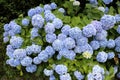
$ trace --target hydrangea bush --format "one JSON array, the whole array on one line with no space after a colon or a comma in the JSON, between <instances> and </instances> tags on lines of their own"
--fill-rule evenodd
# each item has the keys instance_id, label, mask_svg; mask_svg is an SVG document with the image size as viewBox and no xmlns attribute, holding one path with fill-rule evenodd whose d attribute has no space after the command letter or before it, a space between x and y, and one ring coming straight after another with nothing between
<instances>
[{"instance_id":1,"label":"hydrangea bush","mask_svg":"<svg viewBox=\"0 0 120 80\"><path fill-rule=\"evenodd\" d=\"M31 73L41 75L43 74L49 78L49 80L80 80L84 79L91 80L110 80L114 78L117 73L118 78L120 78L119 66L120 50L120 38L119 36L120 32L120 28L119 23L120 19L115 15L104 14L101 18L97 17L98 18L91 18L96 20L88 20L85 16L83 19L85 20L83 20L85 24L81 21L79 16L77 17L65 15L70 13L63 8L58 8L56 4L54 3L50 3L52 4L47 4L38 6L34 8L31 8L28 12L28 16L25 17L21 16L17 19L13 20L8 23L4 25L3 41L7 44L6 50L6 54L8 57L7 61L6 59L6 64L11 65L9 66L15 67L23 74L24 70L29 73ZM94 6L98 4L96 0L90 0L90 3L95 5ZM104 4L108 4L112 2L112 0L103 0ZM81 4L77 2L72 2L76 6ZM104 12L100 12L101 15ZM90 18L90 16L87 17ZM63 5L66 6L68 5Z\"/></svg>"}]
</instances>

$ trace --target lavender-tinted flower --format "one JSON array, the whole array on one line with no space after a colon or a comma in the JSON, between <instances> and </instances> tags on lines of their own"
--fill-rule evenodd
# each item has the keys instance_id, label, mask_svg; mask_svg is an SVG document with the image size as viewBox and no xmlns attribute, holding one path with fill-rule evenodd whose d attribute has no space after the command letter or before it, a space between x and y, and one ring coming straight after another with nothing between
<instances>
[{"instance_id":1,"label":"lavender-tinted flower","mask_svg":"<svg viewBox=\"0 0 120 80\"><path fill-rule=\"evenodd\" d=\"M10 29L10 28L9 24L5 24L4 27L4 31L9 31Z\"/></svg>"},{"instance_id":2,"label":"lavender-tinted flower","mask_svg":"<svg viewBox=\"0 0 120 80\"><path fill-rule=\"evenodd\" d=\"M116 52L120 52L120 46L116 46L115 49Z\"/></svg>"},{"instance_id":3,"label":"lavender-tinted flower","mask_svg":"<svg viewBox=\"0 0 120 80\"><path fill-rule=\"evenodd\" d=\"M3 40L4 44L5 43L9 41L9 37L4 37Z\"/></svg>"},{"instance_id":4,"label":"lavender-tinted flower","mask_svg":"<svg viewBox=\"0 0 120 80\"><path fill-rule=\"evenodd\" d=\"M59 51L63 49L64 45L62 41L58 39L56 39L52 44L52 45L54 49L54 50Z\"/></svg>"},{"instance_id":5,"label":"lavender-tinted flower","mask_svg":"<svg viewBox=\"0 0 120 80\"><path fill-rule=\"evenodd\" d=\"M35 64L40 64L41 62L42 61L38 58L40 57L34 57L33 62Z\"/></svg>"},{"instance_id":6,"label":"lavender-tinted flower","mask_svg":"<svg viewBox=\"0 0 120 80\"><path fill-rule=\"evenodd\" d=\"M8 32L4 32L3 35L3 37L8 37L9 35L9 33Z\"/></svg>"},{"instance_id":7,"label":"lavender-tinted flower","mask_svg":"<svg viewBox=\"0 0 120 80\"><path fill-rule=\"evenodd\" d=\"M116 22L120 22L120 14L116 14L115 16Z\"/></svg>"},{"instance_id":8,"label":"lavender-tinted flower","mask_svg":"<svg viewBox=\"0 0 120 80\"><path fill-rule=\"evenodd\" d=\"M89 73L87 76L87 80L94 80L94 77L92 73Z\"/></svg>"},{"instance_id":9,"label":"lavender-tinted flower","mask_svg":"<svg viewBox=\"0 0 120 80\"><path fill-rule=\"evenodd\" d=\"M120 24L117 29L117 31L120 35Z\"/></svg>"},{"instance_id":10,"label":"lavender-tinted flower","mask_svg":"<svg viewBox=\"0 0 120 80\"><path fill-rule=\"evenodd\" d=\"M95 20L96 21L92 21L91 25L92 24L95 28L97 32L101 32L103 30L102 27L102 23L99 21Z\"/></svg>"},{"instance_id":11,"label":"lavender-tinted flower","mask_svg":"<svg viewBox=\"0 0 120 80\"><path fill-rule=\"evenodd\" d=\"M69 29L69 36L74 39L78 39L82 37L82 32L78 27L74 27L74 28Z\"/></svg>"},{"instance_id":12,"label":"lavender-tinted flower","mask_svg":"<svg viewBox=\"0 0 120 80\"><path fill-rule=\"evenodd\" d=\"M66 35L70 34L69 33L69 31L71 27L68 25L64 25L61 30L62 33Z\"/></svg>"},{"instance_id":13,"label":"lavender-tinted flower","mask_svg":"<svg viewBox=\"0 0 120 80\"><path fill-rule=\"evenodd\" d=\"M76 53L80 53L79 54L83 52L82 47L84 46L76 46L74 49L75 54Z\"/></svg>"},{"instance_id":14,"label":"lavender-tinted flower","mask_svg":"<svg viewBox=\"0 0 120 80\"><path fill-rule=\"evenodd\" d=\"M14 34L13 30L9 30L8 34L10 35L8 36L15 36L15 32Z\"/></svg>"},{"instance_id":15,"label":"lavender-tinted flower","mask_svg":"<svg viewBox=\"0 0 120 80\"><path fill-rule=\"evenodd\" d=\"M28 26L29 24L29 19L25 18L23 19L22 20L22 25L24 26Z\"/></svg>"},{"instance_id":16,"label":"lavender-tinted flower","mask_svg":"<svg viewBox=\"0 0 120 80\"><path fill-rule=\"evenodd\" d=\"M56 34L46 34L46 41L49 43L53 43L54 42L56 38Z\"/></svg>"},{"instance_id":17,"label":"lavender-tinted flower","mask_svg":"<svg viewBox=\"0 0 120 80\"><path fill-rule=\"evenodd\" d=\"M78 71L74 71L74 76L75 76L77 80L81 80L84 79L84 75L80 74L82 73Z\"/></svg>"},{"instance_id":18,"label":"lavender-tinted flower","mask_svg":"<svg viewBox=\"0 0 120 80\"><path fill-rule=\"evenodd\" d=\"M88 38L84 37L83 37L76 39L76 43L78 46L82 46L88 43Z\"/></svg>"},{"instance_id":19,"label":"lavender-tinted flower","mask_svg":"<svg viewBox=\"0 0 120 80\"><path fill-rule=\"evenodd\" d=\"M100 47L104 47L104 49L107 45L107 39L103 39L105 40L101 40L99 41Z\"/></svg>"},{"instance_id":20,"label":"lavender-tinted flower","mask_svg":"<svg viewBox=\"0 0 120 80\"><path fill-rule=\"evenodd\" d=\"M93 73L94 79L92 80L103 80L103 75L102 74L97 72L98 73L94 72Z\"/></svg>"},{"instance_id":21,"label":"lavender-tinted flower","mask_svg":"<svg viewBox=\"0 0 120 80\"><path fill-rule=\"evenodd\" d=\"M32 28L31 33L31 37L32 39L40 35L38 33L38 28Z\"/></svg>"},{"instance_id":22,"label":"lavender-tinted flower","mask_svg":"<svg viewBox=\"0 0 120 80\"><path fill-rule=\"evenodd\" d=\"M52 57L55 53L55 51L52 46L47 46L45 49L45 50L49 56L50 57Z\"/></svg>"},{"instance_id":23,"label":"lavender-tinted flower","mask_svg":"<svg viewBox=\"0 0 120 80\"><path fill-rule=\"evenodd\" d=\"M43 15L37 14L33 16L32 19L32 25L35 27L42 28L44 23L44 18L41 16Z\"/></svg>"},{"instance_id":24,"label":"lavender-tinted flower","mask_svg":"<svg viewBox=\"0 0 120 80\"><path fill-rule=\"evenodd\" d=\"M38 6L35 8L35 13L38 14L42 13L44 10L42 7Z\"/></svg>"},{"instance_id":25,"label":"lavender-tinted flower","mask_svg":"<svg viewBox=\"0 0 120 80\"><path fill-rule=\"evenodd\" d=\"M58 11L62 13L66 13L65 12L64 8L59 8Z\"/></svg>"},{"instance_id":26,"label":"lavender-tinted flower","mask_svg":"<svg viewBox=\"0 0 120 80\"><path fill-rule=\"evenodd\" d=\"M26 71L32 73L36 71L37 67L36 65L30 65L26 67Z\"/></svg>"},{"instance_id":27,"label":"lavender-tinted flower","mask_svg":"<svg viewBox=\"0 0 120 80\"><path fill-rule=\"evenodd\" d=\"M60 65L56 65L55 70L57 74L62 75L68 72L66 71L68 70L66 66L62 64L58 64Z\"/></svg>"},{"instance_id":28,"label":"lavender-tinted flower","mask_svg":"<svg viewBox=\"0 0 120 80\"><path fill-rule=\"evenodd\" d=\"M119 45L120 41L120 37L117 37L115 40L115 45L120 47L120 43Z\"/></svg>"},{"instance_id":29,"label":"lavender-tinted flower","mask_svg":"<svg viewBox=\"0 0 120 80\"><path fill-rule=\"evenodd\" d=\"M22 61L21 59L21 65L24 66L28 66L32 64L32 58L27 56L25 58L24 57Z\"/></svg>"},{"instance_id":30,"label":"lavender-tinted flower","mask_svg":"<svg viewBox=\"0 0 120 80\"><path fill-rule=\"evenodd\" d=\"M51 10L52 9L50 5L49 4L45 4L44 6L44 10Z\"/></svg>"},{"instance_id":31,"label":"lavender-tinted flower","mask_svg":"<svg viewBox=\"0 0 120 80\"><path fill-rule=\"evenodd\" d=\"M44 69L44 71L43 71L46 76L49 76L53 75L53 70Z\"/></svg>"},{"instance_id":32,"label":"lavender-tinted flower","mask_svg":"<svg viewBox=\"0 0 120 80\"><path fill-rule=\"evenodd\" d=\"M6 63L7 64L8 64L13 67L15 67L19 65L20 65L20 61L17 59L16 59L11 58L7 60Z\"/></svg>"},{"instance_id":33,"label":"lavender-tinted flower","mask_svg":"<svg viewBox=\"0 0 120 80\"><path fill-rule=\"evenodd\" d=\"M91 36L96 35L96 31L97 32L94 26L95 25L90 24L86 26L82 29L84 30L82 31L84 36L87 37L93 37Z\"/></svg>"},{"instance_id":34,"label":"lavender-tinted flower","mask_svg":"<svg viewBox=\"0 0 120 80\"><path fill-rule=\"evenodd\" d=\"M53 23L56 29L60 29L63 25L62 19L61 21L59 18L55 18L53 21Z\"/></svg>"},{"instance_id":35,"label":"lavender-tinted flower","mask_svg":"<svg viewBox=\"0 0 120 80\"><path fill-rule=\"evenodd\" d=\"M114 1L112 0L101 0L106 4L109 4Z\"/></svg>"},{"instance_id":36,"label":"lavender-tinted flower","mask_svg":"<svg viewBox=\"0 0 120 80\"><path fill-rule=\"evenodd\" d=\"M52 9L56 9L57 7L57 6L53 1L50 5Z\"/></svg>"},{"instance_id":37,"label":"lavender-tinted flower","mask_svg":"<svg viewBox=\"0 0 120 80\"><path fill-rule=\"evenodd\" d=\"M16 24L17 25L12 26L12 31L16 34L21 33L21 26Z\"/></svg>"},{"instance_id":38,"label":"lavender-tinted flower","mask_svg":"<svg viewBox=\"0 0 120 80\"><path fill-rule=\"evenodd\" d=\"M98 4L97 0L89 0L92 5L97 5Z\"/></svg>"},{"instance_id":39,"label":"lavender-tinted flower","mask_svg":"<svg viewBox=\"0 0 120 80\"><path fill-rule=\"evenodd\" d=\"M67 38L63 41L65 48L70 49L74 48L75 46L75 40L70 37Z\"/></svg>"},{"instance_id":40,"label":"lavender-tinted flower","mask_svg":"<svg viewBox=\"0 0 120 80\"><path fill-rule=\"evenodd\" d=\"M55 32L55 28L53 24L51 23L47 23L45 26L45 32L51 34Z\"/></svg>"},{"instance_id":41,"label":"lavender-tinted flower","mask_svg":"<svg viewBox=\"0 0 120 80\"><path fill-rule=\"evenodd\" d=\"M107 57L108 57L107 53L106 53L102 51L103 52L99 52L96 58L98 62L102 62L103 63L107 61Z\"/></svg>"},{"instance_id":42,"label":"lavender-tinted flower","mask_svg":"<svg viewBox=\"0 0 120 80\"><path fill-rule=\"evenodd\" d=\"M104 69L98 65L94 65L93 69L92 67L92 72L94 73L98 73L105 74Z\"/></svg>"},{"instance_id":43,"label":"lavender-tinted flower","mask_svg":"<svg viewBox=\"0 0 120 80\"><path fill-rule=\"evenodd\" d=\"M32 18L32 15L33 17L36 13L35 9L31 8L28 12L28 16Z\"/></svg>"},{"instance_id":44,"label":"lavender-tinted flower","mask_svg":"<svg viewBox=\"0 0 120 80\"><path fill-rule=\"evenodd\" d=\"M115 46L115 41L113 39L109 39L107 42L107 47L110 48L114 48Z\"/></svg>"},{"instance_id":45,"label":"lavender-tinted flower","mask_svg":"<svg viewBox=\"0 0 120 80\"><path fill-rule=\"evenodd\" d=\"M12 36L10 40L10 44L11 44L13 48L20 48L23 42L23 39L21 37L13 36Z\"/></svg>"},{"instance_id":46,"label":"lavender-tinted flower","mask_svg":"<svg viewBox=\"0 0 120 80\"><path fill-rule=\"evenodd\" d=\"M100 22L101 21L103 29L106 30L108 30L112 28L116 22L115 17L110 15L105 15L101 18Z\"/></svg>"},{"instance_id":47,"label":"lavender-tinted flower","mask_svg":"<svg viewBox=\"0 0 120 80\"><path fill-rule=\"evenodd\" d=\"M43 50L38 54L38 58L42 61L46 62L47 61L49 56L48 55L46 51L44 50Z\"/></svg>"},{"instance_id":48,"label":"lavender-tinted flower","mask_svg":"<svg viewBox=\"0 0 120 80\"><path fill-rule=\"evenodd\" d=\"M64 34L62 33L61 32L58 36L59 41L60 40L63 40L68 37Z\"/></svg>"},{"instance_id":49,"label":"lavender-tinted flower","mask_svg":"<svg viewBox=\"0 0 120 80\"><path fill-rule=\"evenodd\" d=\"M26 50L24 49L16 49L13 53L14 58L17 59L21 60L26 57Z\"/></svg>"},{"instance_id":50,"label":"lavender-tinted flower","mask_svg":"<svg viewBox=\"0 0 120 80\"><path fill-rule=\"evenodd\" d=\"M99 32L95 35L95 39L98 40L105 40L107 36L107 31L105 30L101 30L103 31Z\"/></svg>"},{"instance_id":51,"label":"lavender-tinted flower","mask_svg":"<svg viewBox=\"0 0 120 80\"><path fill-rule=\"evenodd\" d=\"M90 42L90 44L94 51L95 50L96 50L100 48L100 45L98 41L93 40L93 41Z\"/></svg>"},{"instance_id":52,"label":"lavender-tinted flower","mask_svg":"<svg viewBox=\"0 0 120 80\"><path fill-rule=\"evenodd\" d=\"M67 73L63 75L60 75L60 80L72 80L70 75L71 74Z\"/></svg>"},{"instance_id":53,"label":"lavender-tinted flower","mask_svg":"<svg viewBox=\"0 0 120 80\"><path fill-rule=\"evenodd\" d=\"M54 21L53 20L57 17L55 15L50 12L47 12L48 10L45 12L45 18L46 22Z\"/></svg>"}]
</instances>

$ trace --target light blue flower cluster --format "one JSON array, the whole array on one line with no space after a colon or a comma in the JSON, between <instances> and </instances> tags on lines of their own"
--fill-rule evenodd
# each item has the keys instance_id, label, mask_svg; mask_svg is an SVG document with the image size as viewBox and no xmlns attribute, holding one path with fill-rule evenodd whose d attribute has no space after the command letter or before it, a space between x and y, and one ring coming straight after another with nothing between
<instances>
[{"instance_id":1,"label":"light blue flower cluster","mask_svg":"<svg viewBox=\"0 0 120 80\"><path fill-rule=\"evenodd\" d=\"M74 76L75 76L77 80L81 80L84 79L84 75L80 74L82 73L78 71L74 71Z\"/></svg>"},{"instance_id":2,"label":"light blue flower cluster","mask_svg":"<svg viewBox=\"0 0 120 80\"><path fill-rule=\"evenodd\" d=\"M24 26L28 26L29 24L29 19L25 18L22 20L22 25Z\"/></svg>"},{"instance_id":3,"label":"light blue flower cluster","mask_svg":"<svg viewBox=\"0 0 120 80\"><path fill-rule=\"evenodd\" d=\"M115 57L115 53L113 52L108 52L108 59L113 59Z\"/></svg>"},{"instance_id":4,"label":"light blue flower cluster","mask_svg":"<svg viewBox=\"0 0 120 80\"><path fill-rule=\"evenodd\" d=\"M104 0L102 1L106 4L109 4L114 1L112 0Z\"/></svg>"}]
</instances>

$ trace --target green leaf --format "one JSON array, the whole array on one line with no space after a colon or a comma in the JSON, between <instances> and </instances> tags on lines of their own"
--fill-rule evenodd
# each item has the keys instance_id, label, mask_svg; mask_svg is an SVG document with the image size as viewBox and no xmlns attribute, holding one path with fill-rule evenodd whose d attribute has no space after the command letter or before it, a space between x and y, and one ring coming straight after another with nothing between
<instances>
[{"instance_id":1,"label":"green leaf","mask_svg":"<svg viewBox=\"0 0 120 80\"><path fill-rule=\"evenodd\" d=\"M71 17L69 16L65 16L63 20L64 23L68 23L69 24L71 20Z\"/></svg>"},{"instance_id":2,"label":"green leaf","mask_svg":"<svg viewBox=\"0 0 120 80\"><path fill-rule=\"evenodd\" d=\"M23 73L21 69L20 74L20 76L23 76Z\"/></svg>"},{"instance_id":3,"label":"green leaf","mask_svg":"<svg viewBox=\"0 0 120 80\"><path fill-rule=\"evenodd\" d=\"M80 17L73 17L71 23L73 27L74 25L74 27L78 25L79 25L80 21Z\"/></svg>"},{"instance_id":4,"label":"green leaf","mask_svg":"<svg viewBox=\"0 0 120 80\"><path fill-rule=\"evenodd\" d=\"M18 65L16 68L19 70L21 70L21 65Z\"/></svg>"}]
</instances>

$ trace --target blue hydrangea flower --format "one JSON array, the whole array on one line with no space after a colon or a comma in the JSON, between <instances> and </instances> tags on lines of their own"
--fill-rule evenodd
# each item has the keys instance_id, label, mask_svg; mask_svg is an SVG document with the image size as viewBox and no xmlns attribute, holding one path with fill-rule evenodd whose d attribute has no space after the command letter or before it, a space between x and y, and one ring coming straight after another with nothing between
<instances>
[{"instance_id":1,"label":"blue hydrangea flower","mask_svg":"<svg viewBox=\"0 0 120 80\"><path fill-rule=\"evenodd\" d=\"M88 25L82 28L84 29L82 31L84 36L87 37L93 37L91 36L96 35L96 31L97 32L94 26L95 25L90 24Z\"/></svg>"},{"instance_id":2,"label":"blue hydrangea flower","mask_svg":"<svg viewBox=\"0 0 120 80\"><path fill-rule=\"evenodd\" d=\"M98 53L96 58L98 62L102 62L103 63L107 61L107 57L108 57L107 53L106 53L102 51L103 52L100 52Z\"/></svg>"},{"instance_id":3,"label":"blue hydrangea flower","mask_svg":"<svg viewBox=\"0 0 120 80\"><path fill-rule=\"evenodd\" d=\"M45 18L46 22L54 21L53 20L57 17L55 15L47 10L46 12L45 10Z\"/></svg>"},{"instance_id":4,"label":"blue hydrangea flower","mask_svg":"<svg viewBox=\"0 0 120 80\"><path fill-rule=\"evenodd\" d=\"M94 77L92 73L89 73L87 76L87 80L94 80Z\"/></svg>"},{"instance_id":5,"label":"blue hydrangea flower","mask_svg":"<svg viewBox=\"0 0 120 80\"><path fill-rule=\"evenodd\" d=\"M120 14L116 14L115 16L116 22L120 22Z\"/></svg>"},{"instance_id":6,"label":"blue hydrangea flower","mask_svg":"<svg viewBox=\"0 0 120 80\"><path fill-rule=\"evenodd\" d=\"M4 44L5 43L9 41L9 37L4 37L3 40Z\"/></svg>"},{"instance_id":7,"label":"blue hydrangea flower","mask_svg":"<svg viewBox=\"0 0 120 80\"><path fill-rule=\"evenodd\" d=\"M37 67L36 65L30 65L26 67L26 71L32 73L36 71Z\"/></svg>"},{"instance_id":8,"label":"blue hydrangea flower","mask_svg":"<svg viewBox=\"0 0 120 80\"><path fill-rule=\"evenodd\" d=\"M36 64L40 64L42 62L39 58L38 56L33 58L33 63Z\"/></svg>"},{"instance_id":9,"label":"blue hydrangea flower","mask_svg":"<svg viewBox=\"0 0 120 80\"><path fill-rule=\"evenodd\" d=\"M70 37L67 38L63 41L65 48L70 49L74 48L75 46L75 40Z\"/></svg>"},{"instance_id":10,"label":"blue hydrangea flower","mask_svg":"<svg viewBox=\"0 0 120 80\"><path fill-rule=\"evenodd\" d=\"M12 26L12 31L16 34L21 33L21 26L16 24L17 25Z\"/></svg>"},{"instance_id":11,"label":"blue hydrangea flower","mask_svg":"<svg viewBox=\"0 0 120 80\"><path fill-rule=\"evenodd\" d=\"M25 18L23 19L22 20L22 25L24 26L28 26L29 24L29 19Z\"/></svg>"},{"instance_id":12,"label":"blue hydrangea flower","mask_svg":"<svg viewBox=\"0 0 120 80\"><path fill-rule=\"evenodd\" d=\"M32 64L32 58L27 56L25 58L24 57L22 61L21 59L21 65L24 66L28 66Z\"/></svg>"},{"instance_id":13,"label":"blue hydrangea flower","mask_svg":"<svg viewBox=\"0 0 120 80\"><path fill-rule=\"evenodd\" d=\"M8 34L10 35L8 36L15 36L15 32L14 34L13 30L9 30Z\"/></svg>"},{"instance_id":14,"label":"blue hydrangea flower","mask_svg":"<svg viewBox=\"0 0 120 80\"><path fill-rule=\"evenodd\" d=\"M76 43L78 46L82 46L88 43L88 38L84 37L83 37L76 39Z\"/></svg>"},{"instance_id":15,"label":"blue hydrangea flower","mask_svg":"<svg viewBox=\"0 0 120 80\"><path fill-rule=\"evenodd\" d=\"M44 10L42 7L38 6L35 8L35 13L37 14L41 14Z\"/></svg>"},{"instance_id":16,"label":"blue hydrangea flower","mask_svg":"<svg viewBox=\"0 0 120 80\"><path fill-rule=\"evenodd\" d=\"M97 0L89 0L92 5L97 5L98 4Z\"/></svg>"},{"instance_id":17,"label":"blue hydrangea flower","mask_svg":"<svg viewBox=\"0 0 120 80\"><path fill-rule=\"evenodd\" d=\"M33 44L31 45L32 53L40 53L41 51L41 46ZM27 51L27 50L26 49L26 51Z\"/></svg>"},{"instance_id":18,"label":"blue hydrangea flower","mask_svg":"<svg viewBox=\"0 0 120 80\"><path fill-rule=\"evenodd\" d=\"M98 40L105 40L107 36L107 31L105 30L101 30L103 31L99 32L95 35L95 39Z\"/></svg>"},{"instance_id":19,"label":"blue hydrangea flower","mask_svg":"<svg viewBox=\"0 0 120 80\"><path fill-rule=\"evenodd\" d=\"M118 58L120 58L120 54L118 54Z\"/></svg>"},{"instance_id":20,"label":"blue hydrangea flower","mask_svg":"<svg viewBox=\"0 0 120 80\"><path fill-rule=\"evenodd\" d=\"M53 43L54 42L56 38L56 34L46 34L46 41L49 43Z\"/></svg>"},{"instance_id":21,"label":"blue hydrangea flower","mask_svg":"<svg viewBox=\"0 0 120 80\"><path fill-rule=\"evenodd\" d=\"M50 5L52 9L56 9L57 7L57 6L53 1Z\"/></svg>"},{"instance_id":22,"label":"blue hydrangea flower","mask_svg":"<svg viewBox=\"0 0 120 80\"><path fill-rule=\"evenodd\" d=\"M60 29L63 25L62 19L61 21L59 18L55 18L52 23L53 23L56 29Z\"/></svg>"},{"instance_id":23,"label":"blue hydrangea flower","mask_svg":"<svg viewBox=\"0 0 120 80\"><path fill-rule=\"evenodd\" d=\"M56 39L52 44L52 45L54 49L54 50L58 51L62 50L64 46L63 41L62 41L58 39Z\"/></svg>"},{"instance_id":24,"label":"blue hydrangea flower","mask_svg":"<svg viewBox=\"0 0 120 80\"><path fill-rule=\"evenodd\" d=\"M69 29L69 36L74 39L78 39L82 37L82 30L81 32L80 28L76 27Z\"/></svg>"},{"instance_id":25,"label":"blue hydrangea flower","mask_svg":"<svg viewBox=\"0 0 120 80\"><path fill-rule=\"evenodd\" d=\"M101 21L103 29L106 30L108 30L112 28L116 22L115 17L110 15L105 15L101 18L100 22Z\"/></svg>"},{"instance_id":26,"label":"blue hydrangea flower","mask_svg":"<svg viewBox=\"0 0 120 80\"><path fill-rule=\"evenodd\" d=\"M61 30L62 33L66 35L70 34L69 33L69 31L71 27L68 25L64 25Z\"/></svg>"},{"instance_id":27,"label":"blue hydrangea flower","mask_svg":"<svg viewBox=\"0 0 120 80\"><path fill-rule=\"evenodd\" d=\"M98 73L94 72L93 73L94 79L92 80L103 80L103 75L102 74L97 72Z\"/></svg>"},{"instance_id":28,"label":"blue hydrangea flower","mask_svg":"<svg viewBox=\"0 0 120 80\"><path fill-rule=\"evenodd\" d=\"M56 80L54 75L51 75L49 78L49 80Z\"/></svg>"},{"instance_id":29,"label":"blue hydrangea flower","mask_svg":"<svg viewBox=\"0 0 120 80\"><path fill-rule=\"evenodd\" d=\"M23 39L21 38L22 37L12 36L10 40L10 45L11 43L12 47L16 48L20 48L23 42Z\"/></svg>"},{"instance_id":30,"label":"blue hydrangea flower","mask_svg":"<svg viewBox=\"0 0 120 80\"><path fill-rule=\"evenodd\" d=\"M65 9L63 8L59 8L58 11L64 14L65 13Z\"/></svg>"},{"instance_id":31,"label":"blue hydrangea flower","mask_svg":"<svg viewBox=\"0 0 120 80\"><path fill-rule=\"evenodd\" d=\"M48 58L48 55L46 51L44 50L43 50L38 54L38 58L42 61L47 62Z\"/></svg>"},{"instance_id":32,"label":"blue hydrangea flower","mask_svg":"<svg viewBox=\"0 0 120 80\"><path fill-rule=\"evenodd\" d=\"M90 44L94 51L95 50L96 50L100 48L100 45L98 41L93 40L93 41L90 42Z\"/></svg>"},{"instance_id":33,"label":"blue hydrangea flower","mask_svg":"<svg viewBox=\"0 0 120 80\"><path fill-rule=\"evenodd\" d=\"M44 15L49 14L51 13L52 15L52 11L50 10L45 10L44 13Z\"/></svg>"},{"instance_id":34,"label":"blue hydrangea flower","mask_svg":"<svg viewBox=\"0 0 120 80\"><path fill-rule=\"evenodd\" d=\"M13 45L7 45L6 51L11 52L13 53L15 49L11 46Z\"/></svg>"},{"instance_id":35,"label":"blue hydrangea flower","mask_svg":"<svg viewBox=\"0 0 120 80\"><path fill-rule=\"evenodd\" d=\"M120 25L118 25L117 31L120 35Z\"/></svg>"},{"instance_id":36,"label":"blue hydrangea flower","mask_svg":"<svg viewBox=\"0 0 120 80\"><path fill-rule=\"evenodd\" d=\"M74 52L77 53L81 54L83 52L82 47L84 46L77 46L74 48Z\"/></svg>"},{"instance_id":37,"label":"blue hydrangea flower","mask_svg":"<svg viewBox=\"0 0 120 80\"><path fill-rule=\"evenodd\" d=\"M44 10L51 10L52 9L50 5L49 4L45 4L44 6Z\"/></svg>"},{"instance_id":38,"label":"blue hydrangea flower","mask_svg":"<svg viewBox=\"0 0 120 80\"><path fill-rule=\"evenodd\" d=\"M8 37L9 35L9 33L8 32L4 32L3 35L3 37Z\"/></svg>"},{"instance_id":39,"label":"blue hydrangea flower","mask_svg":"<svg viewBox=\"0 0 120 80\"><path fill-rule=\"evenodd\" d=\"M36 13L36 12L34 8L31 8L28 12L28 16L32 18L32 15L33 17Z\"/></svg>"},{"instance_id":40,"label":"blue hydrangea flower","mask_svg":"<svg viewBox=\"0 0 120 80\"><path fill-rule=\"evenodd\" d=\"M45 32L51 34L55 32L55 28L53 24L51 23L47 23L45 26Z\"/></svg>"},{"instance_id":41,"label":"blue hydrangea flower","mask_svg":"<svg viewBox=\"0 0 120 80\"><path fill-rule=\"evenodd\" d=\"M20 65L20 60L11 58L7 60L6 63L7 64L8 64L13 67L15 67L19 65Z\"/></svg>"},{"instance_id":42,"label":"blue hydrangea flower","mask_svg":"<svg viewBox=\"0 0 120 80\"><path fill-rule=\"evenodd\" d=\"M21 60L26 57L26 50L24 49L16 49L13 53L14 58L17 59Z\"/></svg>"},{"instance_id":43,"label":"blue hydrangea flower","mask_svg":"<svg viewBox=\"0 0 120 80\"><path fill-rule=\"evenodd\" d=\"M108 52L108 59L111 59L115 57L115 56L114 52Z\"/></svg>"},{"instance_id":44,"label":"blue hydrangea flower","mask_svg":"<svg viewBox=\"0 0 120 80\"><path fill-rule=\"evenodd\" d=\"M99 41L100 47L104 47L104 49L107 45L107 39L103 39L105 40L101 40Z\"/></svg>"},{"instance_id":45,"label":"blue hydrangea flower","mask_svg":"<svg viewBox=\"0 0 120 80\"><path fill-rule=\"evenodd\" d=\"M105 74L105 72L103 68L98 65L94 65L93 69L92 67L92 72L94 73L98 73Z\"/></svg>"},{"instance_id":46,"label":"blue hydrangea flower","mask_svg":"<svg viewBox=\"0 0 120 80\"><path fill-rule=\"evenodd\" d=\"M109 9L107 6L105 9L105 12L103 13L108 13Z\"/></svg>"},{"instance_id":47,"label":"blue hydrangea flower","mask_svg":"<svg viewBox=\"0 0 120 80\"><path fill-rule=\"evenodd\" d=\"M112 0L101 0L106 4L109 4L114 1Z\"/></svg>"},{"instance_id":48,"label":"blue hydrangea flower","mask_svg":"<svg viewBox=\"0 0 120 80\"><path fill-rule=\"evenodd\" d=\"M115 41L113 39L109 39L107 42L107 47L110 48L114 48L115 46Z\"/></svg>"},{"instance_id":49,"label":"blue hydrangea flower","mask_svg":"<svg viewBox=\"0 0 120 80\"><path fill-rule=\"evenodd\" d=\"M52 46L47 46L45 49L45 50L49 56L50 57L52 57L55 53L55 51Z\"/></svg>"},{"instance_id":50,"label":"blue hydrangea flower","mask_svg":"<svg viewBox=\"0 0 120 80\"><path fill-rule=\"evenodd\" d=\"M117 73L117 78L120 79L120 72Z\"/></svg>"},{"instance_id":51,"label":"blue hydrangea flower","mask_svg":"<svg viewBox=\"0 0 120 80\"><path fill-rule=\"evenodd\" d=\"M63 75L60 75L60 80L72 80L70 75L71 74L67 73Z\"/></svg>"},{"instance_id":52,"label":"blue hydrangea flower","mask_svg":"<svg viewBox=\"0 0 120 80\"><path fill-rule=\"evenodd\" d=\"M120 37L117 37L115 40L115 45L120 47Z\"/></svg>"},{"instance_id":53,"label":"blue hydrangea flower","mask_svg":"<svg viewBox=\"0 0 120 80\"><path fill-rule=\"evenodd\" d=\"M13 54L14 50L13 52L7 51L6 54L9 58L13 58L14 57Z\"/></svg>"},{"instance_id":54,"label":"blue hydrangea flower","mask_svg":"<svg viewBox=\"0 0 120 80\"><path fill-rule=\"evenodd\" d=\"M102 27L102 23L99 21L95 20L96 21L92 21L91 25L92 24L95 28L97 32L101 32L103 30Z\"/></svg>"},{"instance_id":55,"label":"blue hydrangea flower","mask_svg":"<svg viewBox=\"0 0 120 80\"><path fill-rule=\"evenodd\" d=\"M49 76L53 75L53 70L44 69L44 71L43 71L46 76Z\"/></svg>"},{"instance_id":56,"label":"blue hydrangea flower","mask_svg":"<svg viewBox=\"0 0 120 80\"><path fill-rule=\"evenodd\" d=\"M44 23L44 18L39 14L37 14L33 16L32 19L32 25L35 27L42 28Z\"/></svg>"},{"instance_id":57,"label":"blue hydrangea flower","mask_svg":"<svg viewBox=\"0 0 120 80\"><path fill-rule=\"evenodd\" d=\"M62 33L61 32L58 36L59 41L60 40L63 40L68 37L64 34Z\"/></svg>"},{"instance_id":58,"label":"blue hydrangea flower","mask_svg":"<svg viewBox=\"0 0 120 80\"><path fill-rule=\"evenodd\" d=\"M84 75L80 74L82 73L78 71L74 71L74 76L75 76L77 80L81 80L84 79Z\"/></svg>"},{"instance_id":59,"label":"blue hydrangea flower","mask_svg":"<svg viewBox=\"0 0 120 80\"><path fill-rule=\"evenodd\" d=\"M9 25L10 24L5 24L4 27L4 31L9 31L11 29Z\"/></svg>"},{"instance_id":60,"label":"blue hydrangea flower","mask_svg":"<svg viewBox=\"0 0 120 80\"><path fill-rule=\"evenodd\" d=\"M120 46L116 46L115 49L116 52L120 52Z\"/></svg>"},{"instance_id":61,"label":"blue hydrangea flower","mask_svg":"<svg viewBox=\"0 0 120 80\"><path fill-rule=\"evenodd\" d=\"M31 39L35 38L35 37L39 36L38 32L38 28L32 28L31 33Z\"/></svg>"},{"instance_id":62,"label":"blue hydrangea flower","mask_svg":"<svg viewBox=\"0 0 120 80\"><path fill-rule=\"evenodd\" d=\"M58 64L60 65L56 65L55 70L57 74L62 75L68 72L66 71L68 70L66 66L62 64Z\"/></svg>"}]
</instances>

